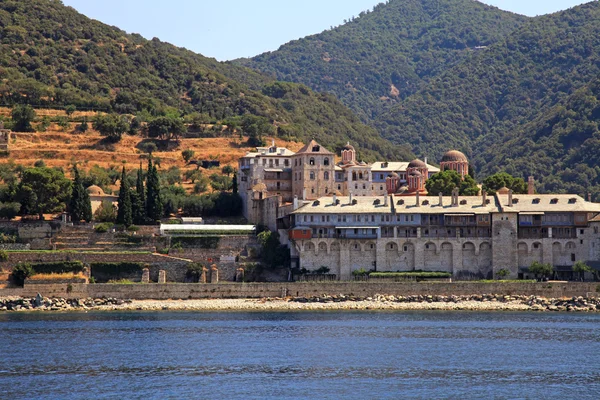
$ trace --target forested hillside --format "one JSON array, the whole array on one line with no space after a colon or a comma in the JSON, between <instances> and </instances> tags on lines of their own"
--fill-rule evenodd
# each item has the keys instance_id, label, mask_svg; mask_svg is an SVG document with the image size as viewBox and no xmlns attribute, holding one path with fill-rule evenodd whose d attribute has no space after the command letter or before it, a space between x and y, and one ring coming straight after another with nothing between
<instances>
[{"instance_id":1,"label":"forested hillside","mask_svg":"<svg viewBox=\"0 0 600 400\"><path fill-rule=\"evenodd\" d=\"M149 41L138 35L132 35L90 19L65 6L58 0L9 0L0 2L0 103L10 106L16 103L58 107L73 105L80 109L88 108L138 116L143 121L162 115L183 115L201 123L224 124L244 115L252 115L264 118L273 126L273 131L286 137L304 140L315 137L334 150L350 140L359 145L364 159L373 159L381 155L392 158L407 158L411 156L410 151L390 144L381 138L373 128L363 125L356 116L333 96L315 93L302 85L277 83L247 68L222 63L154 39Z\"/></svg>"},{"instance_id":2,"label":"forested hillside","mask_svg":"<svg viewBox=\"0 0 600 400\"><path fill-rule=\"evenodd\" d=\"M499 41L523 23L527 18L470 0L391 0L375 7L372 12L364 12L344 25L325 32L288 43L276 51L263 54L252 59L235 61L269 73L281 80L303 83L318 91L331 92L362 117L364 121L369 121L391 106L415 92L431 79L489 45Z\"/></svg>"},{"instance_id":3,"label":"forested hillside","mask_svg":"<svg viewBox=\"0 0 600 400\"><path fill-rule=\"evenodd\" d=\"M495 148L495 152L488 152L491 157L488 169L494 172L503 169L517 176L521 176L524 171L538 177L538 189L545 192L585 193L590 192L594 194L595 201L600 201L600 75L592 82L577 91L548 112L510 134L503 144Z\"/></svg>"},{"instance_id":4,"label":"forested hillside","mask_svg":"<svg viewBox=\"0 0 600 400\"><path fill-rule=\"evenodd\" d=\"M551 109L566 101L576 101L567 98L596 78L600 72L600 3L593 2L562 12L532 19L500 43L491 46L480 54L442 74L423 89L383 116L377 124L384 136L398 143L410 143L417 154L426 154L436 159L448 148L458 148L468 153L482 172L503 169L513 170L521 176L536 172L540 175L547 175L553 167L572 168L584 147L568 145L557 148L551 141L541 141L542 137L531 136L532 125L524 126L532 121L555 121ZM524 146L502 146L517 132L535 142L539 152L535 159L544 160L544 164L534 166L529 142ZM569 187L567 183L562 186L547 186L555 190ZM512 157L502 157L501 150L509 151ZM564 164L551 164L558 159L563 160ZM582 117L597 122L597 117ZM516 168L517 164L528 168Z\"/></svg>"}]
</instances>

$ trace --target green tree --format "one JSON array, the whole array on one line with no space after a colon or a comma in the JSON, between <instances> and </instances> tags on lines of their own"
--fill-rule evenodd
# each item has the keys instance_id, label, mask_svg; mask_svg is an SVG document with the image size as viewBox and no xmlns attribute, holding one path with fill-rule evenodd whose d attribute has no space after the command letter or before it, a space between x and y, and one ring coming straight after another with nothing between
<instances>
[{"instance_id":1,"label":"green tree","mask_svg":"<svg viewBox=\"0 0 600 400\"><path fill-rule=\"evenodd\" d=\"M204 176L200 175L200 177L198 178L196 183L194 184L193 191L196 194L200 194L206 192L208 188L209 183L210 183L208 179Z\"/></svg>"},{"instance_id":2,"label":"green tree","mask_svg":"<svg viewBox=\"0 0 600 400\"><path fill-rule=\"evenodd\" d=\"M4 203L0 203L0 218L6 220L11 220L17 216L21 208L21 204L17 202L6 202Z\"/></svg>"},{"instance_id":3,"label":"green tree","mask_svg":"<svg viewBox=\"0 0 600 400\"><path fill-rule=\"evenodd\" d=\"M192 160L195 154L195 152L194 151L190 149L185 149L187 150L182 151L182 156L185 162L188 163Z\"/></svg>"},{"instance_id":4,"label":"green tree","mask_svg":"<svg viewBox=\"0 0 600 400\"><path fill-rule=\"evenodd\" d=\"M552 265L547 263L546 264L538 262L539 261L534 261L528 269L529 272L534 274L537 279L539 274L542 278L550 277L554 272L554 269Z\"/></svg>"},{"instance_id":5,"label":"green tree","mask_svg":"<svg viewBox=\"0 0 600 400\"><path fill-rule=\"evenodd\" d=\"M84 133L88 131L89 130L89 126L86 117L84 117L82 122L81 123L77 128L80 132Z\"/></svg>"},{"instance_id":6,"label":"green tree","mask_svg":"<svg viewBox=\"0 0 600 400\"><path fill-rule=\"evenodd\" d=\"M122 137L123 133L127 132L130 127L127 117L115 114L109 114L107 115L100 115L96 116L94 123L94 127L101 135L105 136L114 142L120 141Z\"/></svg>"},{"instance_id":7,"label":"green tree","mask_svg":"<svg viewBox=\"0 0 600 400\"><path fill-rule=\"evenodd\" d=\"M231 190L233 185L232 180L232 179L226 176L224 176L216 174L212 174L210 177L211 185L215 191L227 191Z\"/></svg>"},{"instance_id":8,"label":"green tree","mask_svg":"<svg viewBox=\"0 0 600 400\"><path fill-rule=\"evenodd\" d=\"M117 224L123 225L127 227L131 226L133 222L132 205L129 185L126 172L125 167L123 167L121 177L120 188L118 200Z\"/></svg>"},{"instance_id":9,"label":"green tree","mask_svg":"<svg viewBox=\"0 0 600 400\"><path fill-rule=\"evenodd\" d=\"M75 165L73 169L74 175L74 180L72 186L72 192L68 209L73 222L78 222L83 220L87 222L90 222L92 218L92 211L89 193L85 189L77 166Z\"/></svg>"},{"instance_id":10,"label":"green tree","mask_svg":"<svg viewBox=\"0 0 600 400\"><path fill-rule=\"evenodd\" d=\"M150 155L151 155L158 150L158 149L157 145L153 142L144 142L139 145L139 148L144 152Z\"/></svg>"},{"instance_id":11,"label":"green tree","mask_svg":"<svg viewBox=\"0 0 600 400\"><path fill-rule=\"evenodd\" d=\"M187 130L183 122L180 118L166 117L159 117L149 122L148 127L148 136L152 138L157 138L166 142L167 146L171 140L178 140L179 136L186 132Z\"/></svg>"},{"instance_id":12,"label":"green tree","mask_svg":"<svg viewBox=\"0 0 600 400\"><path fill-rule=\"evenodd\" d=\"M108 201L103 201L94 214L94 220L98 222L115 222L117 217L117 212L116 208L112 202Z\"/></svg>"},{"instance_id":13,"label":"green tree","mask_svg":"<svg viewBox=\"0 0 600 400\"><path fill-rule=\"evenodd\" d=\"M31 124L34 120L36 116L35 110L29 105L24 105L18 104L13 107L11 114L13 125L13 130L19 132L32 132L34 131Z\"/></svg>"},{"instance_id":14,"label":"green tree","mask_svg":"<svg viewBox=\"0 0 600 400\"><path fill-rule=\"evenodd\" d=\"M265 142L262 136L274 134L274 125L266 118L253 115L245 115L242 120L242 131L248 135L248 144L251 146L264 146Z\"/></svg>"},{"instance_id":15,"label":"green tree","mask_svg":"<svg viewBox=\"0 0 600 400\"><path fill-rule=\"evenodd\" d=\"M504 187L512 189L515 194L526 194L528 191L527 185L522 178L516 178L509 174L505 172L501 172L490 176L486 178L483 182L483 190L492 195L493 195L500 189Z\"/></svg>"},{"instance_id":16,"label":"green tree","mask_svg":"<svg viewBox=\"0 0 600 400\"><path fill-rule=\"evenodd\" d=\"M146 210L146 198L144 185L143 170L140 162L140 166L137 172L136 187L136 195L134 199L132 196L132 205L133 219L135 224L143 224L147 221Z\"/></svg>"},{"instance_id":17,"label":"green tree","mask_svg":"<svg viewBox=\"0 0 600 400\"><path fill-rule=\"evenodd\" d=\"M277 232L273 232L266 230L258 234L258 240L261 246L261 257L264 264L272 268L281 267L288 266L290 257L289 250L287 247L280 244L279 235Z\"/></svg>"},{"instance_id":18,"label":"green tree","mask_svg":"<svg viewBox=\"0 0 600 400\"><path fill-rule=\"evenodd\" d=\"M573 272L580 274L580 280L583 281L585 280L585 273L587 272L591 272L592 270L590 266L581 261L578 261L572 266Z\"/></svg>"},{"instance_id":19,"label":"green tree","mask_svg":"<svg viewBox=\"0 0 600 400\"><path fill-rule=\"evenodd\" d=\"M473 178L467 175L463 179L459 173L453 170L446 170L432 176L432 177L427 180L426 184L426 188L430 196L438 196L440 192L445 196L450 196L455 188L459 188L459 194L466 196L473 196L478 194L479 190L476 183Z\"/></svg>"},{"instance_id":20,"label":"green tree","mask_svg":"<svg viewBox=\"0 0 600 400\"><path fill-rule=\"evenodd\" d=\"M69 118L72 116L77 109L75 105L67 105L65 108L65 112Z\"/></svg>"},{"instance_id":21,"label":"green tree","mask_svg":"<svg viewBox=\"0 0 600 400\"><path fill-rule=\"evenodd\" d=\"M232 166L228 165L225 165L222 169L222 173L228 177L233 173L235 172L235 170Z\"/></svg>"},{"instance_id":22,"label":"green tree","mask_svg":"<svg viewBox=\"0 0 600 400\"><path fill-rule=\"evenodd\" d=\"M237 194L238 192L237 174L235 171L232 180L232 193Z\"/></svg>"},{"instance_id":23,"label":"green tree","mask_svg":"<svg viewBox=\"0 0 600 400\"><path fill-rule=\"evenodd\" d=\"M152 163L152 159L149 159L148 164L148 168L146 180L146 214L149 220L153 222L160 220L163 212L163 206L160 191L160 183L158 173L156 167Z\"/></svg>"},{"instance_id":24,"label":"green tree","mask_svg":"<svg viewBox=\"0 0 600 400\"><path fill-rule=\"evenodd\" d=\"M41 167L39 168L28 168L23 171L21 181L18 188L17 197L23 207L23 211L28 214L36 214L43 220L43 214L59 212L64 209L65 203L71 194L71 181L65 177L63 173L55 169Z\"/></svg>"}]
</instances>

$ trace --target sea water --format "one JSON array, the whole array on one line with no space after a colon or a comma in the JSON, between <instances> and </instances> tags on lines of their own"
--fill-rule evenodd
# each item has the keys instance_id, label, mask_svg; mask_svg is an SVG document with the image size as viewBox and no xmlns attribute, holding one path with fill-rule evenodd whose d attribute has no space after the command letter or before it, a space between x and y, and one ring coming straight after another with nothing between
<instances>
[{"instance_id":1,"label":"sea water","mask_svg":"<svg viewBox=\"0 0 600 400\"><path fill-rule=\"evenodd\" d=\"M60 313L0 314L0 399L395 399L406 398L429 399L445 398L518 399L600 399L600 314L434 312L293 312L284 313L96 312L92 313Z\"/></svg>"}]
</instances>

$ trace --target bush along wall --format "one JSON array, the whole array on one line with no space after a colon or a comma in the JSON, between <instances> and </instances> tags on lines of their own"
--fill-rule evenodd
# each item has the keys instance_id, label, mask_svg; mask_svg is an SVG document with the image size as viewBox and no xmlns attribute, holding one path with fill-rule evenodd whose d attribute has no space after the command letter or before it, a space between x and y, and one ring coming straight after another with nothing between
<instances>
[{"instance_id":1,"label":"bush along wall","mask_svg":"<svg viewBox=\"0 0 600 400\"><path fill-rule=\"evenodd\" d=\"M148 266L143 263L131 262L109 263L98 262L96 263L90 263L91 275L97 283L104 283L113 280L120 280L127 279L135 281L139 281L141 279L142 269Z\"/></svg>"}]
</instances>

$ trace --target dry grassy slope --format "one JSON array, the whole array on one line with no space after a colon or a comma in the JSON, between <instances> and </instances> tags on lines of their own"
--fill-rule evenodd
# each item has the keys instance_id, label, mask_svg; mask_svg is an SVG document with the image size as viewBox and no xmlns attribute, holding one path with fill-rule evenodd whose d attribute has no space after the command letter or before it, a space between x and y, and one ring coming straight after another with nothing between
<instances>
[{"instance_id":1,"label":"dry grassy slope","mask_svg":"<svg viewBox=\"0 0 600 400\"><path fill-rule=\"evenodd\" d=\"M106 145L101 142L103 138L96 131L90 130L84 134L74 133L75 124L65 132L53 124L47 132L29 133L14 133L14 138L10 145L10 154L6 157L0 159L0 163L12 162L26 166L32 166L37 160L42 160L49 166L62 167L67 173L75 161L82 170L87 170L95 165L105 168L124 165L128 169L138 169L140 160L145 168L147 160L145 154L136 147L146 139L139 136L124 135L119 143ZM237 167L237 159L254 149L236 136L219 138L181 139L178 147L168 151L159 151L153 154L161 160L159 169L168 169L173 166L179 167L183 172L189 169L195 169L195 166L187 166L180 153L187 148L195 151L195 159L199 160L210 159L220 160L222 166L227 164ZM286 147L294 151L300 150L302 143L291 142L275 139L277 145ZM62 111L54 110L35 110L38 116L48 115L52 116L61 115ZM10 113L10 110L0 109L0 114ZM220 169L216 169L206 173L220 173ZM270 144L273 138L268 138Z\"/></svg>"}]
</instances>

